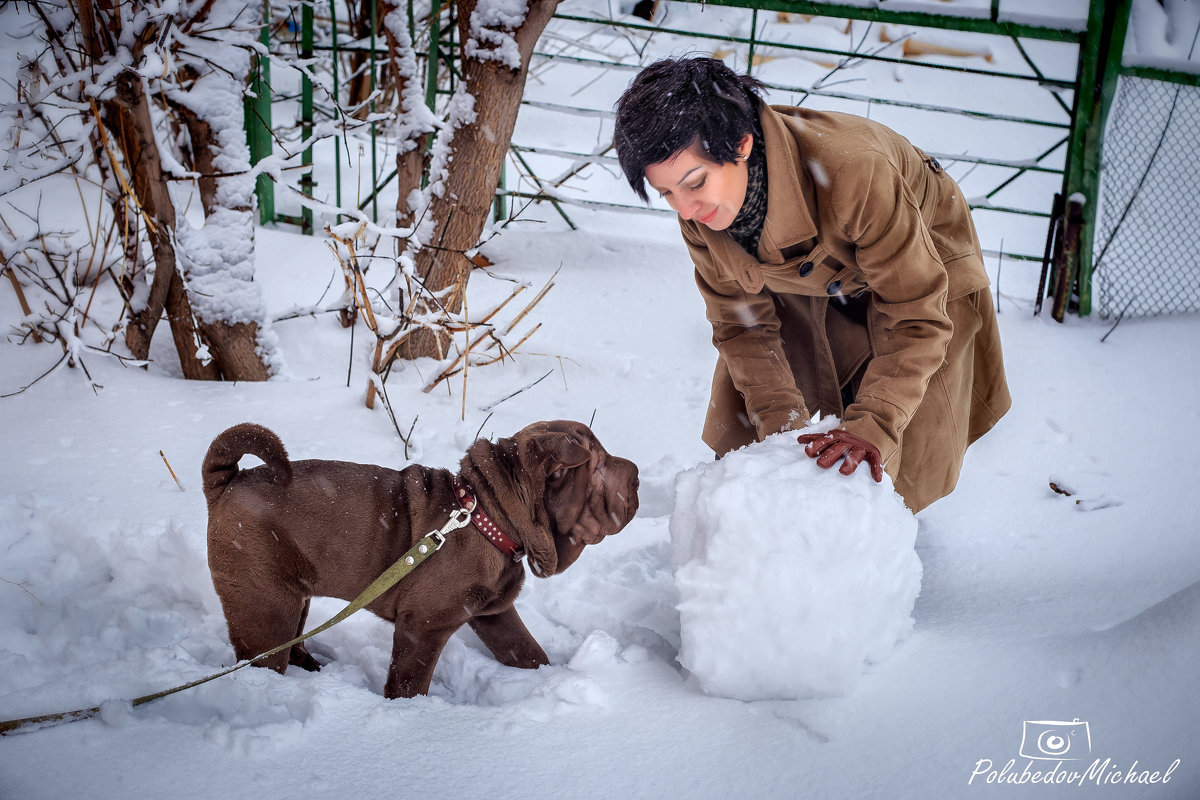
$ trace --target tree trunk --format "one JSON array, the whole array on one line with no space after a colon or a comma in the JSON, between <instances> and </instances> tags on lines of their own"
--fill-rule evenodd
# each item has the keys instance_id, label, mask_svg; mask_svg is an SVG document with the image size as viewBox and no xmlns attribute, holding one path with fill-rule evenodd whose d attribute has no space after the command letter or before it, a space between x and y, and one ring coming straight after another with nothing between
<instances>
[{"instance_id":1,"label":"tree trunk","mask_svg":"<svg viewBox=\"0 0 1200 800\"><path fill-rule=\"evenodd\" d=\"M173 302L189 302L216 372L226 380L264 381L270 377L269 363L276 350L275 340L266 322L266 312L258 285L254 283L256 233L254 195L255 178L250 173L250 155L244 132L243 95L251 70L251 53L263 15L262 0L212 0L195 9L195 15L178 23L185 27L196 25L223 33L180 53L174 81L166 85L163 93L171 109L187 131L193 172L199 173L197 181L205 222L198 229L185 219L175 231L181 278L170 294Z\"/></svg>"},{"instance_id":2,"label":"tree trunk","mask_svg":"<svg viewBox=\"0 0 1200 800\"><path fill-rule=\"evenodd\" d=\"M178 281L174 235L176 221L152 127L148 103L139 74L126 70L118 77L115 99L104 104L105 120L120 147L136 201L146 215L147 231L155 261L155 273L145 305L140 309L133 307L126 333L126 343L135 358L148 359L151 339L166 306L173 281ZM170 316L172 325L181 327L172 333L185 378L211 380L220 376L214 364L203 365L197 355L197 336L186 292L180 291L173 301Z\"/></svg>"},{"instance_id":3,"label":"tree trunk","mask_svg":"<svg viewBox=\"0 0 1200 800\"><path fill-rule=\"evenodd\" d=\"M386 8L382 25L389 52L390 77L395 83L393 90L399 105L396 122L392 133L397 152L396 159L398 192L396 214L397 227L410 227L415 220L414 192L420 191L429 136L434 129L432 113L425 104L424 90L411 37L407 25L407 15L402 0L385 0Z\"/></svg>"},{"instance_id":4,"label":"tree trunk","mask_svg":"<svg viewBox=\"0 0 1200 800\"><path fill-rule=\"evenodd\" d=\"M132 191L134 206L143 212L155 264L155 275L144 304L140 303L135 284L127 284L130 294L130 319L126 329L126 344L136 359L148 359L151 339L171 294L173 283L178 281L174 243L175 213L166 185L147 100L141 76L129 68L116 75L114 97L102 103L100 122L111 132L115 147L120 148L124 170L109 153L113 174L125 174L128 182L122 189ZM73 0L87 58L95 69L115 52L117 40L131 47L132 63L138 62L147 44L155 40L158 30L152 25L145 26L127 43L122 26L122 17L108 0L94 4L88 0ZM170 300L169 318L180 330L173 332L183 374L188 378L213 379L217 374L214 366L202 364L197 354L197 337L187 295L181 288ZM125 243L127 256L135 249L127 239ZM107 154L96 152L97 161L102 162Z\"/></svg>"},{"instance_id":5,"label":"tree trunk","mask_svg":"<svg viewBox=\"0 0 1200 800\"><path fill-rule=\"evenodd\" d=\"M461 0L458 7L459 40L465 42L461 63L463 80L452 106L468 93L473 100L473 119L452 131L451 153L454 166L442 175L431 175L431 182L442 182L433 193L429 213L434 222L432 234L425 237L416 259L417 272L431 292L438 293L450 287L458 288L441 296L443 305L454 314L462 309L462 294L472 263L465 252L476 246L488 218L517 117L533 47L552 16L559 0L530 0L525 19L515 31L486 27L488 22L475 19L477 0ZM442 357L447 344L429 328L414 331L398 352L404 359L425 356ZM519 66L499 56L498 50L483 49L508 36L515 42L519 55ZM495 36L478 37L482 26Z\"/></svg>"},{"instance_id":6,"label":"tree trunk","mask_svg":"<svg viewBox=\"0 0 1200 800\"><path fill-rule=\"evenodd\" d=\"M180 354L180 359L184 377L193 380L220 380L221 376L218 366L210 357L206 358L204 354L210 350L202 340L193 315L182 279L177 272L172 272L164 307L176 352ZM184 360L184 353L188 354L188 360Z\"/></svg>"},{"instance_id":7,"label":"tree trunk","mask_svg":"<svg viewBox=\"0 0 1200 800\"><path fill-rule=\"evenodd\" d=\"M245 192L238 194L236 185L231 191L219 192L222 183L247 180L240 176L232 178L217 178L222 171L218 162L220 149L216 144L218 136L209 122L185 106L176 104L174 108L184 120L190 138L194 170L200 174L198 185L206 222L217 216L223 220L233 217L242 230L249 230L249 242L243 242L242 253L235 254L254 261L254 208ZM234 322L206 318L199 320L204 336L211 345L211 354L222 378L229 380L264 381L270 377L270 371L260 351L258 323L252 321ZM226 280L235 281L238 277L230 276ZM242 197L241 204L232 198ZM219 269L222 265L207 265Z\"/></svg>"}]
</instances>

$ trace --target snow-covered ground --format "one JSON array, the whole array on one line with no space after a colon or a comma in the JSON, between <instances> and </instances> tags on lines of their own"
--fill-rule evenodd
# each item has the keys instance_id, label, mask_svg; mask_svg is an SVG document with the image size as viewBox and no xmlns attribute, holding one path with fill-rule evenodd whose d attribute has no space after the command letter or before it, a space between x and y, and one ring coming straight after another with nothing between
<instances>
[{"instance_id":1,"label":"snow-covered ground","mask_svg":"<svg viewBox=\"0 0 1200 800\"><path fill-rule=\"evenodd\" d=\"M957 491L917 516L916 550L924 570L913 632L842 697L745 702L706 695L676 660L682 642L669 527L678 473L712 459L699 437L714 356L685 250L672 219L572 208L573 232L551 208L536 208L484 247L497 272L540 288L561 265L554 287L533 314L543 326L513 363L482 368L424 394L433 366L422 362L394 372L386 386L400 427L414 425L408 461L452 468L475 436L502 437L539 418L588 420L609 451L636 461L641 471L641 512L623 532L591 548L561 577L528 580L517 607L554 664L533 672L500 667L469 631L455 635L440 660L428 698L383 699L391 626L363 612L312 640L322 672L247 670L132 710L122 701L213 673L234 660L207 567L199 462L215 434L246 419L275 429L293 455L404 466L404 449L386 412L362 407L371 343L361 327L354 341L330 313L275 323L288 374L264 384L201 384L181 381L166 331L159 332L148 370L85 354L96 392L79 369L62 369L0 404L0 719L104 705L101 718L0 739L0 798L251 798L271 793L334 797L383 792L406 797L771 797L1096 797L1192 800L1200 796L1200 543L1193 475L1200 439L1200 318L1126 319L1101 343L1112 322L1070 317L1062 325L1032 315L1037 268L1005 261L1000 279L999 317L1014 407L997 428L970 450ZM324 242L279 228L258 231L258 276L271 314L331 301L341 278ZM0 344L0 395L28 385L58 358L57 346ZM1087 729L1063 763L1024 758L1037 734L1075 720ZM75 187L43 183L44 210L70 217ZM509 286L476 274L469 305L484 309ZM0 287L0 318L12 323L20 314L6 280ZM342 602L315 600L310 625L334 615ZM1101 763L1093 778L1050 786L1033 780L1064 778ZM1103 783L1131 772L1155 785ZM981 236L1001 238L980 214ZM36 191L5 199L34 204ZM902 131L920 144L927 130Z\"/></svg>"}]
</instances>

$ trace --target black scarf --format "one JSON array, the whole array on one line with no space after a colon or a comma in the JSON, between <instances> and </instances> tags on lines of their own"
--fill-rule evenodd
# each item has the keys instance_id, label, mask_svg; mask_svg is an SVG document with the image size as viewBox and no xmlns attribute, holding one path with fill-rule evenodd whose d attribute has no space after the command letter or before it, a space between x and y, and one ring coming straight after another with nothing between
<instances>
[{"instance_id":1,"label":"black scarf","mask_svg":"<svg viewBox=\"0 0 1200 800\"><path fill-rule=\"evenodd\" d=\"M765 158L765 148L761 128L757 125L753 133L754 139L750 156L747 162L748 171L746 197L735 219L726 229L738 244L750 254L756 256L758 243L764 226L767 209L767 176Z\"/></svg>"}]
</instances>

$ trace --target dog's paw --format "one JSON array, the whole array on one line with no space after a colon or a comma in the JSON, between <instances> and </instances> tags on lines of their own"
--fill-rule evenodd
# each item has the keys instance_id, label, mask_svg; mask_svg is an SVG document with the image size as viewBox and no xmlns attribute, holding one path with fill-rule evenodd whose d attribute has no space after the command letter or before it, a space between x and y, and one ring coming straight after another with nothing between
<instances>
[{"instance_id":1,"label":"dog's paw","mask_svg":"<svg viewBox=\"0 0 1200 800\"><path fill-rule=\"evenodd\" d=\"M289 664L293 665L310 672L315 672L320 671L320 664L301 645L295 645L292 649L289 655Z\"/></svg>"}]
</instances>

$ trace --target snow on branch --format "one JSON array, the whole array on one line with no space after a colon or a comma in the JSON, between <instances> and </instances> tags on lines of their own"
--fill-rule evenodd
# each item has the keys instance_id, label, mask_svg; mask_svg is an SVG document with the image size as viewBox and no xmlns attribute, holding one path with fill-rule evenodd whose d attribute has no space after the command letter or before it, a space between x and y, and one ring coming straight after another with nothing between
<instances>
[{"instance_id":1,"label":"snow on branch","mask_svg":"<svg viewBox=\"0 0 1200 800\"><path fill-rule=\"evenodd\" d=\"M466 57L482 61L493 60L514 71L521 69L521 57L519 47L514 35L524 22L528 13L528 0L479 0L469 17L469 38L464 44L463 51Z\"/></svg>"}]
</instances>

